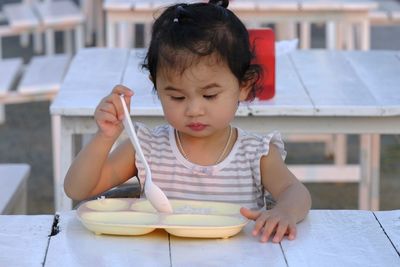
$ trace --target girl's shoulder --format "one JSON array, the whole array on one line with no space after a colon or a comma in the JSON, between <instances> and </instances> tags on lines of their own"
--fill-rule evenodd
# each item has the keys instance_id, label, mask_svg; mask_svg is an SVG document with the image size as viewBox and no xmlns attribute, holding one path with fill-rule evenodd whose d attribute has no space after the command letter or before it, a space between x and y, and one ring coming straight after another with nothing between
<instances>
[{"instance_id":1,"label":"girl's shoulder","mask_svg":"<svg viewBox=\"0 0 400 267\"><path fill-rule=\"evenodd\" d=\"M267 155L269 151L270 144L274 144L278 149L283 158L287 157L286 156L286 152L284 147L284 143L280 132L276 131L264 134L260 134L248 131L238 128L238 142L240 142L242 150L252 151L258 154L263 155Z\"/></svg>"}]
</instances>

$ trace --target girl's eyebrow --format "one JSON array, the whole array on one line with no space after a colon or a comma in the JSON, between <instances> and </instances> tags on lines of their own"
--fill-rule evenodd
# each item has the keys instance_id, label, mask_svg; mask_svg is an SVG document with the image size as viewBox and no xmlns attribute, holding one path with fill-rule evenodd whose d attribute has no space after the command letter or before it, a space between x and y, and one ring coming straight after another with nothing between
<instances>
[{"instance_id":1,"label":"girl's eyebrow","mask_svg":"<svg viewBox=\"0 0 400 267\"><path fill-rule=\"evenodd\" d=\"M206 90L212 88L221 87L219 84L215 83L210 83L212 84L209 84L199 89Z\"/></svg>"},{"instance_id":2,"label":"girl's eyebrow","mask_svg":"<svg viewBox=\"0 0 400 267\"><path fill-rule=\"evenodd\" d=\"M213 88L217 88L222 87L218 84L216 83L213 83L206 85L200 88L201 90L205 90ZM182 89L173 87L174 86L168 86L164 88L164 90L169 91L183 91Z\"/></svg>"},{"instance_id":3,"label":"girl's eyebrow","mask_svg":"<svg viewBox=\"0 0 400 267\"><path fill-rule=\"evenodd\" d=\"M164 88L164 90L169 91L182 91L182 89L177 88L170 86L168 86Z\"/></svg>"}]
</instances>

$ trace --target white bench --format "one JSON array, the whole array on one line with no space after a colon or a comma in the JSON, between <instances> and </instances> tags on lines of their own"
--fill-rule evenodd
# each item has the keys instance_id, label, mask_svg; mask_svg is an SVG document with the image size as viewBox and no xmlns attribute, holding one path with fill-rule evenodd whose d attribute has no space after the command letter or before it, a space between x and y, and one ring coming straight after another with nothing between
<instances>
[{"instance_id":1,"label":"white bench","mask_svg":"<svg viewBox=\"0 0 400 267\"><path fill-rule=\"evenodd\" d=\"M400 25L400 4L398 1L394 0L379 0L381 1L377 1L378 5L378 8L370 12L370 17L371 25L378 25L387 26L396 25Z\"/></svg>"},{"instance_id":2,"label":"white bench","mask_svg":"<svg viewBox=\"0 0 400 267\"><path fill-rule=\"evenodd\" d=\"M0 164L0 214L26 214L27 192L27 180L29 176L30 172L30 166L27 164Z\"/></svg>"},{"instance_id":3,"label":"white bench","mask_svg":"<svg viewBox=\"0 0 400 267\"><path fill-rule=\"evenodd\" d=\"M23 68L22 60L18 59L4 60L0 60L0 123L5 122L5 115L2 105L37 101L51 100L58 91L70 61L70 55L58 54L51 56L39 56L33 57L28 65ZM14 86L18 78L20 81L17 86Z\"/></svg>"}]
</instances>

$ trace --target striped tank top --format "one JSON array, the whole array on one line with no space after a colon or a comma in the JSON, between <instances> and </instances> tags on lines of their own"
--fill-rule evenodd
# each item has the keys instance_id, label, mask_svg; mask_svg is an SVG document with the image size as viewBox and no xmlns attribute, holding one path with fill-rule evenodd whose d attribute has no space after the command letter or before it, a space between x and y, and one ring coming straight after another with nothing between
<instances>
[{"instance_id":1,"label":"striped tank top","mask_svg":"<svg viewBox=\"0 0 400 267\"><path fill-rule=\"evenodd\" d=\"M220 201L234 203L253 209L263 208L265 204L265 196L270 194L262 187L260 172L260 157L268 154L270 143L276 144L284 160L286 155L283 142L279 133L275 132L265 135L250 133L238 128L238 137L232 149L226 158L218 164L210 166L201 166L188 161L180 152L177 146L173 127L169 125L164 125L151 129L138 122L135 127L144 153L152 172L153 182L157 184L170 199L184 199L208 201ZM136 155L136 166L138 170L138 177L143 190L146 176L144 166Z\"/></svg>"}]
</instances>

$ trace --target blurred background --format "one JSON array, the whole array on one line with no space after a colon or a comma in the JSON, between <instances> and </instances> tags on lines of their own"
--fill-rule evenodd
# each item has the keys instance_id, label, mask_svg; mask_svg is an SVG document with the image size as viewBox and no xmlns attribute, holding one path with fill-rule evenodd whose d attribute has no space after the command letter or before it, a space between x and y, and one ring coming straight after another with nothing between
<instances>
[{"instance_id":1,"label":"blurred background","mask_svg":"<svg viewBox=\"0 0 400 267\"><path fill-rule=\"evenodd\" d=\"M54 213L53 196L53 181L51 135L51 124L49 110L50 101L40 101L17 104L9 104L5 106L5 122L0 125L0 163L28 163L31 167L31 172L28 181L28 214ZM380 210L396 209L400 208L400 155L400 135L381 135ZM305 183L312 195L314 209L358 209L358 183ZM332 156L325 154L324 143L296 143L286 142L286 148L288 152L287 163L319 163L324 164L333 162ZM370 49L383 50L400 50L400 22L396 25L371 25L371 38ZM41 54L34 51L33 35L30 35L28 45L21 45L20 36L8 36L2 37L2 58L23 58L24 63L28 63L33 56ZM311 49L325 49L325 24L311 26ZM359 159L358 151L359 141L358 136L350 135L347 140L347 157L349 163L357 163ZM64 49L64 36L58 31L55 35L55 53L61 53ZM144 42L142 35L146 30L143 25L137 25L135 29L136 39L136 45L141 46ZM17 0L0 0L0 11L7 4L21 2ZM97 45L94 37L85 40L85 46L88 47ZM3 21L0 25L7 25Z\"/></svg>"}]
</instances>

